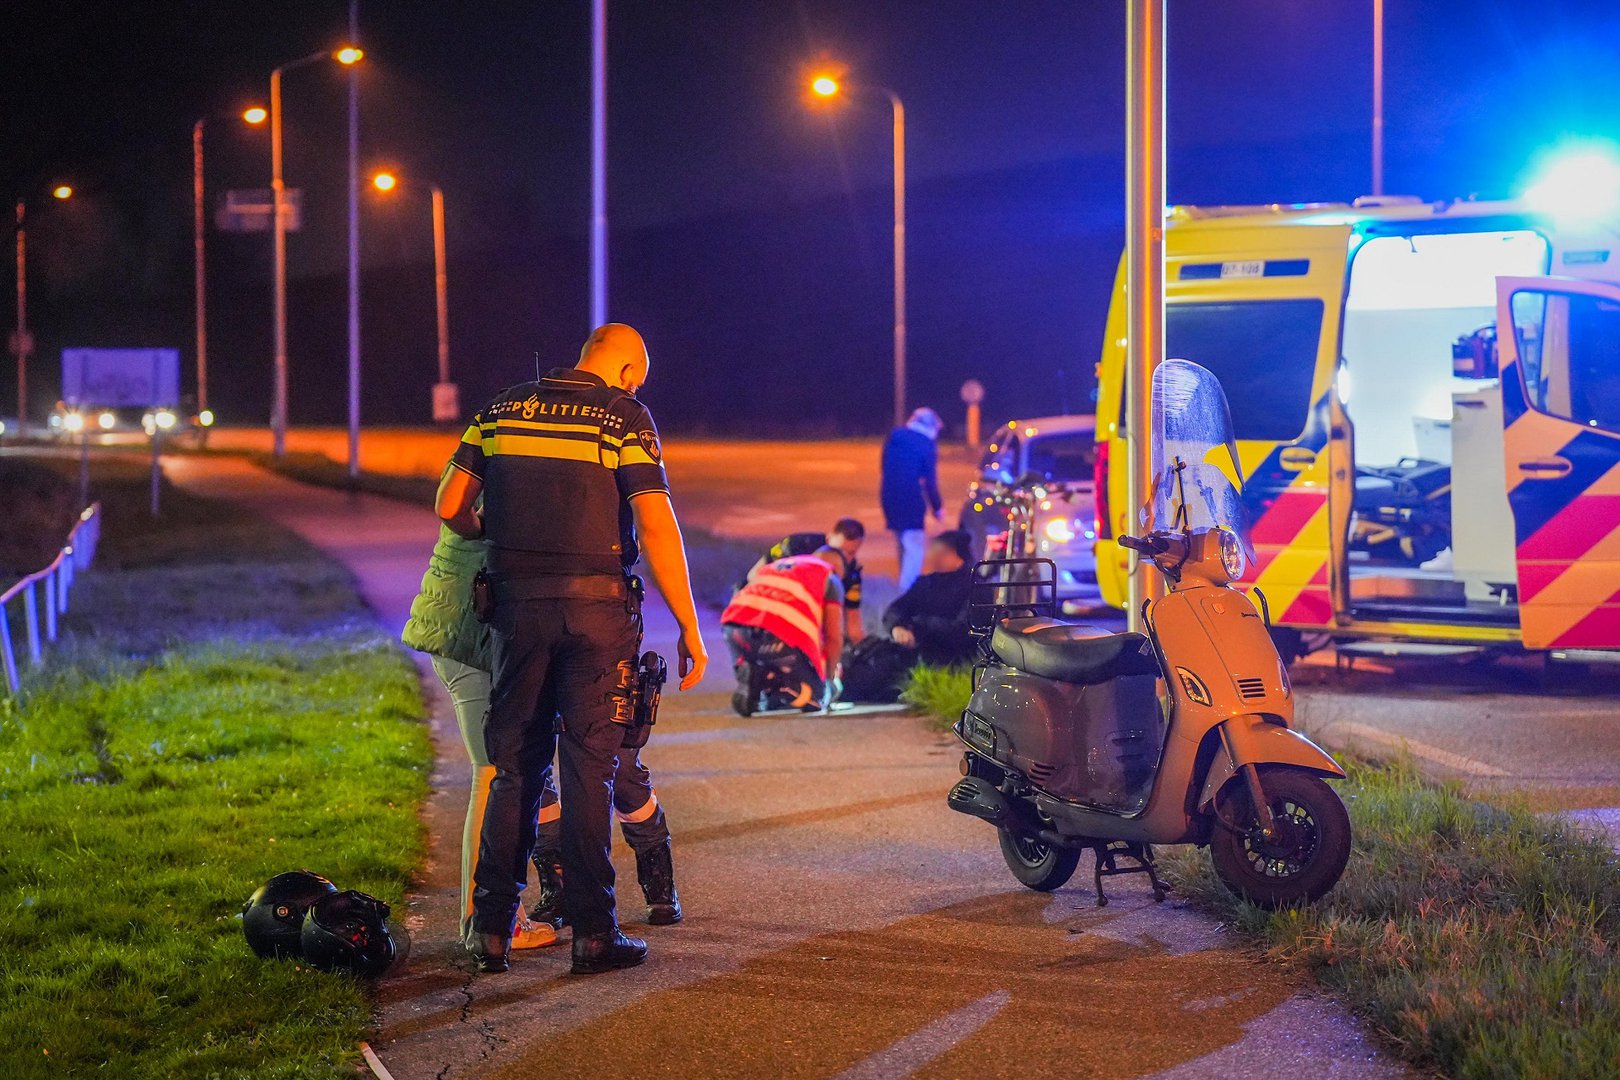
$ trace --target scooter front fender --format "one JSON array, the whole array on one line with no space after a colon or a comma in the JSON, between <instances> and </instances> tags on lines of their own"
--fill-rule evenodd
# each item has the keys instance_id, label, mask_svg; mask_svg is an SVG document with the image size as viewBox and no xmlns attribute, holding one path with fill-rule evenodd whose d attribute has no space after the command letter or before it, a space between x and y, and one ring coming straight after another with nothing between
<instances>
[{"instance_id":1,"label":"scooter front fender","mask_svg":"<svg viewBox=\"0 0 1620 1080\"><path fill-rule=\"evenodd\" d=\"M1231 717L1211 731L1211 737L1218 739L1218 748L1210 764L1197 806L1200 811L1208 811L1222 787L1237 774L1238 769L1245 764L1265 765L1276 764L1299 768L1323 777L1344 778L1345 772L1329 754L1300 732L1255 715Z\"/></svg>"}]
</instances>

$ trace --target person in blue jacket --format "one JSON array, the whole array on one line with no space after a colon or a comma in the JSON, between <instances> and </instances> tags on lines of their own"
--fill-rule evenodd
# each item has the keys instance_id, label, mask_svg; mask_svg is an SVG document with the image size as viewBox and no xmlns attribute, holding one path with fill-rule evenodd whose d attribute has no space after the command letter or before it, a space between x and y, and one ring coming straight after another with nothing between
<instances>
[{"instance_id":1,"label":"person in blue jacket","mask_svg":"<svg viewBox=\"0 0 1620 1080\"><path fill-rule=\"evenodd\" d=\"M926 518L930 513L937 520L942 516L942 504L937 481L937 440L944 424L933 408L921 407L912 412L906 425L892 430L883 445L880 498L887 526L896 536L900 561L899 589L904 593L920 574L926 548Z\"/></svg>"}]
</instances>

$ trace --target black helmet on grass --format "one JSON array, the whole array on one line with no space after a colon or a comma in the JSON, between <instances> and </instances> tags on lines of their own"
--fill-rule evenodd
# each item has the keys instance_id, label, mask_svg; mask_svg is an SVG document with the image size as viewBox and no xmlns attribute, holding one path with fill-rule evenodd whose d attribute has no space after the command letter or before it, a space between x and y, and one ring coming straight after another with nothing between
<instances>
[{"instance_id":1,"label":"black helmet on grass","mask_svg":"<svg viewBox=\"0 0 1620 1080\"><path fill-rule=\"evenodd\" d=\"M243 907L242 916L244 934L252 950L261 958L298 958L301 954L301 929L308 908L319 899L337 893L336 886L327 878L306 869L276 875L255 891Z\"/></svg>"},{"instance_id":2,"label":"black helmet on grass","mask_svg":"<svg viewBox=\"0 0 1620 1080\"><path fill-rule=\"evenodd\" d=\"M353 889L321 898L309 910L304 920L301 936L303 958L309 963L322 970L347 972L359 976L376 977L386 970L399 954L388 926L389 906L376 898Z\"/></svg>"}]
</instances>

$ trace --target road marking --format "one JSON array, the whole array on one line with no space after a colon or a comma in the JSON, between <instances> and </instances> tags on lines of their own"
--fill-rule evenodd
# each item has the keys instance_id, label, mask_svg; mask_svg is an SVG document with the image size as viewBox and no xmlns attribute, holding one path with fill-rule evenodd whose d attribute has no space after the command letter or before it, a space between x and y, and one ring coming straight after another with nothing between
<instances>
[{"instance_id":1,"label":"road marking","mask_svg":"<svg viewBox=\"0 0 1620 1080\"><path fill-rule=\"evenodd\" d=\"M979 1030L1010 1002L1011 993L1003 988L934 1021L885 1049L866 1058L836 1075L833 1080L897 1080L910 1075Z\"/></svg>"},{"instance_id":2,"label":"road marking","mask_svg":"<svg viewBox=\"0 0 1620 1080\"><path fill-rule=\"evenodd\" d=\"M1334 726L1343 734L1405 751L1416 757L1468 775L1484 777L1505 777L1510 775L1507 771L1487 763L1369 725L1344 720Z\"/></svg>"}]
</instances>

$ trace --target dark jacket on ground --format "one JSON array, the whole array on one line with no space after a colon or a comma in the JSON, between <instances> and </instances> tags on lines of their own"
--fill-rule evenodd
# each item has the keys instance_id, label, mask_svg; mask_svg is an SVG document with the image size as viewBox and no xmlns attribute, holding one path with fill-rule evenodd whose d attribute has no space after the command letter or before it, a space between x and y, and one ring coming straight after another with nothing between
<instances>
[{"instance_id":1,"label":"dark jacket on ground","mask_svg":"<svg viewBox=\"0 0 1620 1080\"><path fill-rule=\"evenodd\" d=\"M892 430L883 447L880 500L888 529L896 531L924 529L927 512L939 510L942 504L937 481L937 445L934 439L908 426Z\"/></svg>"},{"instance_id":2,"label":"dark jacket on ground","mask_svg":"<svg viewBox=\"0 0 1620 1080\"><path fill-rule=\"evenodd\" d=\"M972 570L965 566L961 570L921 575L907 591L894 601L884 613L883 621L886 628L904 627L915 634L920 661L932 665L947 665L969 662L974 654L974 644L969 628L969 596Z\"/></svg>"}]
</instances>

